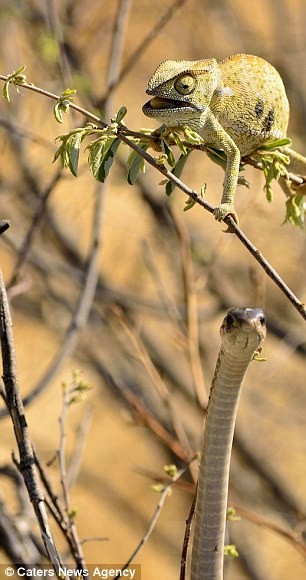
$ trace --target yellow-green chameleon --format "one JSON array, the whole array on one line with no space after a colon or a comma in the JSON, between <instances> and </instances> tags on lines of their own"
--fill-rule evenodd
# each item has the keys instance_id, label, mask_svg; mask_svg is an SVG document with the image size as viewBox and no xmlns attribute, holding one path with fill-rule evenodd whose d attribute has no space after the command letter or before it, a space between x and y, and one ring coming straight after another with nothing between
<instances>
[{"instance_id":1,"label":"yellow-green chameleon","mask_svg":"<svg viewBox=\"0 0 306 580\"><path fill-rule=\"evenodd\" d=\"M203 137L205 144L225 152L227 159L221 204L214 211L216 219L220 221L230 214L238 221L234 206L234 199L238 177L241 157L249 155L262 145L286 137L289 115L289 106L284 86L281 77L273 66L258 56L239 54L230 57L218 63L215 59L192 61L182 61L168 60L160 64L149 81L147 93L154 96L143 107L144 114L157 119L168 128L189 126ZM306 159L289 148L283 149L290 159L288 170L302 176L306 176Z\"/></svg>"}]
</instances>

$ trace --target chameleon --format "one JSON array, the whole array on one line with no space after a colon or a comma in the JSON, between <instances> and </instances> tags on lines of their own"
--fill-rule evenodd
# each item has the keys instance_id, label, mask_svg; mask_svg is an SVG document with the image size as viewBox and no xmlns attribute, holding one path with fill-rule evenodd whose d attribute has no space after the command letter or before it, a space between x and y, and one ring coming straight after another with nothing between
<instances>
[{"instance_id":1,"label":"chameleon","mask_svg":"<svg viewBox=\"0 0 306 580\"><path fill-rule=\"evenodd\" d=\"M284 85L280 75L272 65L261 57L243 54L237 54L218 62L213 58L193 61L175 60L166 60L159 65L148 83L147 93L153 97L142 108L144 114L161 122L166 129L189 127L200 135L207 146L223 150L226 156L226 165L221 204L214 209L214 216L220 222L230 214L238 224L238 217L234 207L234 199L238 181L241 158L250 155L262 146L277 140L286 138L290 112L289 105ZM289 157L288 170L302 176L306 176L306 158L287 147L281 150ZM291 193L289 181L281 178L280 183L287 195Z\"/></svg>"}]
</instances>

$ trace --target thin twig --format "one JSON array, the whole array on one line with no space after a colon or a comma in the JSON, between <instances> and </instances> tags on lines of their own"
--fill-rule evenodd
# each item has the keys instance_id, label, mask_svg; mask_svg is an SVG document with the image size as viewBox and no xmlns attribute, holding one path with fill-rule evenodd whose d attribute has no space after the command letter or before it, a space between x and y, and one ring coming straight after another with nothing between
<instances>
[{"instance_id":1,"label":"thin twig","mask_svg":"<svg viewBox=\"0 0 306 580\"><path fill-rule=\"evenodd\" d=\"M289 541L297 551L305 557L306 555L306 544L302 539L300 534L295 531L261 515L254 512L249 509L242 506L230 498L229 504L234 510L236 515L261 527L263 527L283 537ZM196 487L192 482L176 480L174 485L179 489L193 495L193 501L189 515L185 526L190 527L192 520L196 496ZM150 479L159 484L166 485L170 482L169 477L160 475L152 471L142 468L136 468L135 471L145 477ZM185 551L183 548L182 555L182 563L185 559L183 552ZM185 578L181 572L180 580L185 580ZM189 534L189 530L185 533ZM197 455L194 459L198 457Z\"/></svg>"},{"instance_id":2,"label":"thin twig","mask_svg":"<svg viewBox=\"0 0 306 580\"><path fill-rule=\"evenodd\" d=\"M234 219L229 215L224 220L231 232L235 234L272 280L289 300L293 306L306 321L306 308L285 283L257 248L251 243L247 237L236 223ZM118 137L165 177L174 184L208 212L213 214L215 208L197 193L186 185L169 170L163 165L158 164L154 158L128 138L128 130L125 126L118 129ZM69 106L105 129L108 125L102 119L72 102ZM55 94L35 86L27 83L23 83L22 87L43 95L54 100L58 101L60 97ZM0 75L0 80L7 81L8 77L4 75Z\"/></svg>"},{"instance_id":3,"label":"thin twig","mask_svg":"<svg viewBox=\"0 0 306 580\"><path fill-rule=\"evenodd\" d=\"M168 317L175 327L179 327L180 339L182 342L186 342L186 336L183 337L182 331L186 335L186 326L184 322L182 314L172 298L169 294L167 287L156 263L154 259L150 245L145 239L143 242L143 252L146 264L147 267L153 278L158 294L158 298L164 309Z\"/></svg>"},{"instance_id":4,"label":"thin twig","mask_svg":"<svg viewBox=\"0 0 306 580\"><path fill-rule=\"evenodd\" d=\"M185 4L187 0L175 0L173 3L165 12L151 29L134 52L129 58L122 69L116 80L112 80L112 82L108 84L108 89L103 97L99 99L99 103L103 103L111 91L118 87L118 86L142 56L151 43L166 25L175 15L180 8Z\"/></svg>"},{"instance_id":5,"label":"thin twig","mask_svg":"<svg viewBox=\"0 0 306 580\"><path fill-rule=\"evenodd\" d=\"M281 525L270 520L260 515L255 513L248 509L238 505L234 503L234 508L237 515L261 527L263 527L280 535L290 542L299 553L306 559L306 544L300 539L298 534L291 530L286 528Z\"/></svg>"},{"instance_id":6,"label":"thin twig","mask_svg":"<svg viewBox=\"0 0 306 580\"><path fill-rule=\"evenodd\" d=\"M67 474L67 482L69 489L73 486L78 476L80 469L81 463L83 456L83 452L85 448L86 439L91 423L93 415L93 406L90 404L86 406L86 407L83 415L80 422L77 427L76 438L74 449L70 458Z\"/></svg>"},{"instance_id":7,"label":"thin twig","mask_svg":"<svg viewBox=\"0 0 306 580\"><path fill-rule=\"evenodd\" d=\"M45 507L44 497L39 484L33 451L18 382L15 351L11 317L4 283L1 271L0 273L0 308L1 342L3 373L3 378L6 394L6 401L11 417L14 426L14 430L19 452L19 460L18 467L23 477L39 526L43 542L47 553L56 573L62 565L49 525L48 518Z\"/></svg>"},{"instance_id":8,"label":"thin twig","mask_svg":"<svg viewBox=\"0 0 306 580\"><path fill-rule=\"evenodd\" d=\"M122 577L122 572L127 569L138 553L148 540L151 535L154 528L156 524L166 499L169 495L169 491L175 483L188 469L189 465L177 471L176 475L165 486L162 492L161 492L159 500L147 529L145 533L138 544L133 552L121 570L120 574L115 577L115 580ZM195 459L194 457L188 462L191 463Z\"/></svg>"},{"instance_id":9,"label":"thin twig","mask_svg":"<svg viewBox=\"0 0 306 580\"><path fill-rule=\"evenodd\" d=\"M106 82L106 92L103 101L106 102L109 108L112 89L118 84L123 68L119 73L121 64L124 45L124 43L129 16L132 4L132 0L121 0L119 4L113 31L108 72Z\"/></svg>"},{"instance_id":10,"label":"thin twig","mask_svg":"<svg viewBox=\"0 0 306 580\"><path fill-rule=\"evenodd\" d=\"M150 378L155 389L161 398L168 412L169 417L179 443L191 456L192 454L192 450L189 441L182 423L173 403L173 398L165 382L161 377L150 357L148 352L140 336L131 326L121 310L116 306L113 310L122 328L129 339L133 347L137 357L143 366L146 372Z\"/></svg>"},{"instance_id":11,"label":"thin twig","mask_svg":"<svg viewBox=\"0 0 306 580\"><path fill-rule=\"evenodd\" d=\"M202 409L206 409L208 401L208 390L205 384L200 353L198 315L198 304L194 278L193 265L190 248L190 241L187 229L181 217L181 214L172 206L171 210L174 223L180 240L182 260L183 282L187 315L188 341L190 364L196 394L200 405Z\"/></svg>"},{"instance_id":12,"label":"thin twig","mask_svg":"<svg viewBox=\"0 0 306 580\"><path fill-rule=\"evenodd\" d=\"M196 505L197 494L195 490L193 499L188 516L186 523L185 531L182 550L181 558L181 562L180 579L178 580L185 580L188 551L189 541L190 541L191 529L193 519Z\"/></svg>"},{"instance_id":13,"label":"thin twig","mask_svg":"<svg viewBox=\"0 0 306 580\"><path fill-rule=\"evenodd\" d=\"M19 252L17 261L8 284L8 295L10 299L11 294L15 293L12 287L15 285L22 275L30 253L36 234L45 214L47 207L47 203L49 198L60 178L62 174L62 170L57 170L55 174L52 178L49 184L40 198L29 229L22 244L22 246Z\"/></svg>"},{"instance_id":14,"label":"thin twig","mask_svg":"<svg viewBox=\"0 0 306 580\"><path fill-rule=\"evenodd\" d=\"M120 377L114 377L104 366L101 362L100 358L97 358L92 350L87 354L93 362L106 383L110 385L113 390L118 390L124 399L135 413L137 418L142 424L150 429L154 434L170 451L184 462L188 463L190 457L189 453L179 442L160 422L140 399L127 385Z\"/></svg>"},{"instance_id":15,"label":"thin twig","mask_svg":"<svg viewBox=\"0 0 306 580\"><path fill-rule=\"evenodd\" d=\"M74 522L74 517L71 513L70 492L67 478L66 459L66 441L67 437L66 432L68 410L71 402L71 398L75 392L75 385L73 384L70 388L64 389L62 410L59 418L60 430L60 443L58 453L59 464L61 480L61 484L63 492L63 499L69 533L73 547L73 553L77 566L82 570L86 569L86 565L82 548L79 538L76 526Z\"/></svg>"},{"instance_id":16,"label":"thin twig","mask_svg":"<svg viewBox=\"0 0 306 580\"><path fill-rule=\"evenodd\" d=\"M45 489L47 496L45 499L45 503L48 509L68 544L70 552L78 564L82 560L81 555L82 550L81 549L82 541L77 538L71 525L71 522L67 514L63 510L57 494L53 491L51 483L46 474L46 472L43 468L39 458L35 452L35 461L40 477ZM81 566L85 567L85 562L81 562Z\"/></svg>"}]
</instances>

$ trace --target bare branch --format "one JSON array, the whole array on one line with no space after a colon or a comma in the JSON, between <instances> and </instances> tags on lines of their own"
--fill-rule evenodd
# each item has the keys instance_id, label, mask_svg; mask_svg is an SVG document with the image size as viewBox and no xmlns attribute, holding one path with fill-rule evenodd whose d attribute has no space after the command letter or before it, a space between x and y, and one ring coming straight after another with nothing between
<instances>
[{"instance_id":1,"label":"bare branch","mask_svg":"<svg viewBox=\"0 0 306 580\"><path fill-rule=\"evenodd\" d=\"M131 326L121 310L117 307L113 309L121 326L131 343L138 359L141 362L155 389L161 398L167 411L179 443L189 454L191 457L192 453L192 450L180 417L175 408L172 396L165 382L160 375L153 362L140 336Z\"/></svg>"},{"instance_id":2,"label":"bare branch","mask_svg":"<svg viewBox=\"0 0 306 580\"><path fill-rule=\"evenodd\" d=\"M189 544L191 532L191 527L194 515L196 504L197 495L196 491L195 491L192 503L190 509L188 517L186 521L186 524L184 537L181 557L181 561L180 580L185 580L188 551Z\"/></svg>"},{"instance_id":3,"label":"bare branch","mask_svg":"<svg viewBox=\"0 0 306 580\"><path fill-rule=\"evenodd\" d=\"M9 298L13 293L15 294L13 287L18 281L22 275L26 264L39 226L42 221L46 211L48 199L53 191L55 186L58 182L62 174L62 170L57 170L39 201L36 211L34 215L29 229L22 244L22 246L19 252L17 261L10 280L8 284L8 294Z\"/></svg>"},{"instance_id":4,"label":"bare branch","mask_svg":"<svg viewBox=\"0 0 306 580\"><path fill-rule=\"evenodd\" d=\"M171 210L174 223L180 240L182 261L183 277L183 283L185 298L187 318L187 325L188 341L190 364L195 389L199 403L202 409L206 409L208 401L208 390L205 384L201 361L199 339L198 314L197 291L196 293L192 259L190 249L190 241L187 229L181 217L181 214L172 206Z\"/></svg>"},{"instance_id":5,"label":"bare branch","mask_svg":"<svg viewBox=\"0 0 306 580\"><path fill-rule=\"evenodd\" d=\"M106 84L106 95L103 100L109 105L110 103L110 97L112 90L118 83L121 75L120 70L121 63L124 45L125 33L132 4L132 0L121 0L119 4L114 27L108 69L108 74Z\"/></svg>"},{"instance_id":6,"label":"bare branch","mask_svg":"<svg viewBox=\"0 0 306 580\"><path fill-rule=\"evenodd\" d=\"M155 526L164 504L167 497L171 488L180 477L185 473L189 466L188 464L187 466L178 471L174 477L164 487L162 491L157 505L148 527L145 533L137 546L123 567L121 572L127 569L138 553L148 540ZM115 580L121 577L121 574L115 577ZM196 458L192 458L189 463L191 463Z\"/></svg>"},{"instance_id":7,"label":"bare branch","mask_svg":"<svg viewBox=\"0 0 306 580\"><path fill-rule=\"evenodd\" d=\"M18 467L23 477L40 528L42 539L49 558L57 574L62 564L50 529L43 496L38 479L33 451L18 382L12 324L6 292L2 274L0 271L0 310L1 342L3 373L3 379L5 387L6 401L13 424L16 439L19 451L19 462Z\"/></svg>"},{"instance_id":8,"label":"bare branch","mask_svg":"<svg viewBox=\"0 0 306 580\"><path fill-rule=\"evenodd\" d=\"M104 96L99 101L100 104L104 102L109 93L117 87L127 75L151 43L166 25L176 14L181 7L185 4L187 0L175 0L173 3L165 12L151 29L134 52L129 58L122 69L116 80L112 80L108 85L108 89Z\"/></svg>"}]
</instances>

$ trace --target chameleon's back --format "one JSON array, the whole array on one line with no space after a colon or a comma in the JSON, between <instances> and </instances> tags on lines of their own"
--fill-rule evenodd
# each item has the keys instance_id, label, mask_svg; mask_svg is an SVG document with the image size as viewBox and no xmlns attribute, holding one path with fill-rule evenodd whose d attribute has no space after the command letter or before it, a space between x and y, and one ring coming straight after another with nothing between
<instances>
[{"instance_id":1,"label":"chameleon's back","mask_svg":"<svg viewBox=\"0 0 306 580\"><path fill-rule=\"evenodd\" d=\"M217 117L224 128L237 144L242 155L247 155L265 142L271 141L285 137L289 118L289 106L282 79L274 67L260 57L245 55L235 55L219 63L223 84L228 90L221 107L219 101Z\"/></svg>"}]
</instances>

